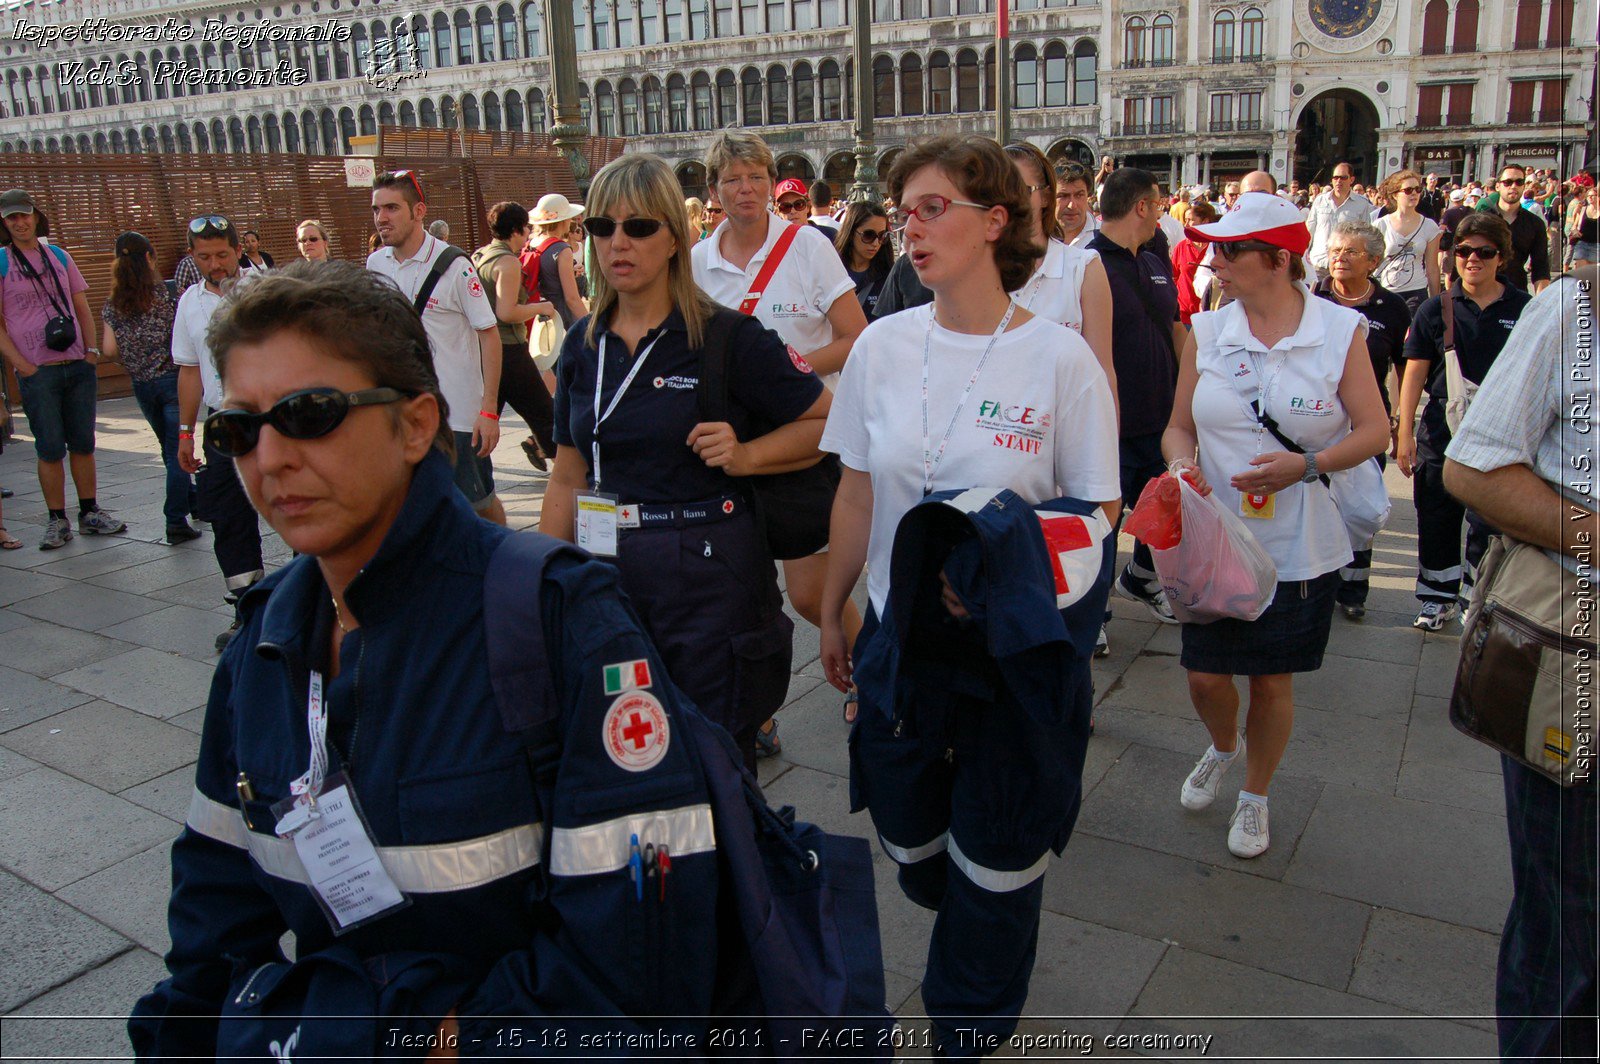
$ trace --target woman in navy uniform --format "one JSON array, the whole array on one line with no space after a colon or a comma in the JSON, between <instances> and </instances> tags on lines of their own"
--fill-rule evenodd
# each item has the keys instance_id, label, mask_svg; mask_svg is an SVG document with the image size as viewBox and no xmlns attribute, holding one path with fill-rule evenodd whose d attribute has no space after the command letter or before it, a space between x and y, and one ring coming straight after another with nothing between
<instances>
[{"instance_id":1,"label":"woman in navy uniform","mask_svg":"<svg viewBox=\"0 0 1600 1064\"><path fill-rule=\"evenodd\" d=\"M780 707L787 693L793 625L784 614L771 555L737 478L802 468L813 462L831 400L820 379L758 321L716 305L695 285L689 255L693 243L679 187L668 165L653 155L630 155L603 168L591 186L586 227L594 246L593 313L568 332L559 363L555 434L557 453L540 529L600 553L614 553L627 590L675 680L706 716L727 728L752 767L756 727ZM700 416L701 348L708 340L727 344L728 422L704 423Z\"/></svg>"}]
</instances>

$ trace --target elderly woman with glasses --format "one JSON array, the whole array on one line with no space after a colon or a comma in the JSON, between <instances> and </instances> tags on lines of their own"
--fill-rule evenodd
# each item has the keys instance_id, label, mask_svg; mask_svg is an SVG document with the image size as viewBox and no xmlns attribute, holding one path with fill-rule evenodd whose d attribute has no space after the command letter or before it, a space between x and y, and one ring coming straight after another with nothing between
<instances>
[{"instance_id":1,"label":"elderly woman with glasses","mask_svg":"<svg viewBox=\"0 0 1600 1064\"><path fill-rule=\"evenodd\" d=\"M1183 352L1175 402L1161 448L1172 469L1241 517L1276 565L1279 582L1271 605L1254 621L1231 619L1183 624L1181 664L1187 671L1191 699L1212 741L1180 788L1180 803L1191 812L1208 808L1218 796L1222 777L1236 761L1245 761L1245 781L1229 823L1228 848L1236 857L1253 858L1269 849L1268 789L1293 731L1293 673L1319 670L1328 639L1340 570L1353 560L1345 523L1321 477L1359 464L1384 451L1390 434L1366 345L1367 320L1357 312L1311 296L1301 259L1311 239L1296 207L1271 193L1248 192L1220 222L1193 227L1189 236L1214 242L1216 283L1233 300L1217 311L1197 313ZM1248 676L1249 702L1243 735L1237 730L1240 702L1234 680Z\"/></svg>"},{"instance_id":2,"label":"elderly woman with glasses","mask_svg":"<svg viewBox=\"0 0 1600 1064\"><path fill-rule=\"evenodd\" d=\"M1391 369L1403 376L1405 361L1402 347L1413 316L1402 299L1372 278L1382 258L1385 245L1381 227L1353 220L1336 222L1328 247L1330 276L1316 284L1314 292L1319 297L1360 312L1367 322L1366 344L1386 412L1390 414L1391 447L1398 422L1392 415L1389 382ZM1373 548L1370 542L1355 551L1353 563L1342 571L1336 599L1345 616L1353 620L1364 618Z\"/></svg>"},{"instance_id":3,"label":"elderly woman with glasses","mask_svg":"<svg viewBox=\"0 0 1600 1064\"><path fill-rule=\"evenodd\" d=\"M1439 247L1443 230L1438 223L1418 211L1424 185L1420 176L1411 170L1401 170L1384 180L1380 190L1394 209L1375 222L1385 242L1382 258L1377 267L1377 279L1383 287L1403 300L1412 315L1424 300L1440 291Z\"/></svg>"}]
</instances>

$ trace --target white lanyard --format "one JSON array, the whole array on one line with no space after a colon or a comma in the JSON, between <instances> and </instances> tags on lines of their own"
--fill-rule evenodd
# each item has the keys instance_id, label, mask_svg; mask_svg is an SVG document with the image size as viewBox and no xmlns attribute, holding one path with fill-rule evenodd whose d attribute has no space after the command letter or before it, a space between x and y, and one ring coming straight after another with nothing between
<instances>
[{"instance_id":1,"label":"white lanyard","mask_svg":"<svg viewBox=\"0 0 1600 1064\"><path fill-rule=\"evenodd\" d=\"M1287 351L1279 357L1269 376L1263 377L1259 364L1259 356L1256 352L1246 350L1245 354L1249 360L1250 367L1248 378L1241 382L1247 385L1252 380L1261 381L1258 387L1256 400L1259 413L1252 411L1244 399L1242 388L1234 389L1247 418L1255 423L1256 437L1256 455L1262 454L1263 438L1266 430L1260 418L1267 415L1268 396L1286 365L1288 357Z\"/></svg>"},{"instance_id":2,"label":"white lanyard","mask_svg":"<svg viewBox=\"0 0 1600 1064\"><path fill-rule=\"evenodd\" d=\"M291 793L314 809L326 775L328 762L326 745L327 713L323 695L323 678L320 672L313 670L310 674L307 713L307 722L310 750L309 770L290 784Z\"/></svg>"},{"instance_id":3,"label":"white lanyard","mask_svg":"<svg viewBox=\"0 0 1600 1064\"><path fill-rule=\"evenodd\" d=\"M984 350L961 395L941 438L936 452L931 451L929 433L929 387L931 343L935 322L935 313L930 309L922 365L921 411L922 415L922 448L924 472L924 496L931 494L934 475L941 462L954 427L976 384L980 374L998 339L1006 330L1017 307L1016 302L1008 302L1008 307Z\"/></svg>"},{"instance_id":4,"label":"white lanyard","mask_svg":"<svg viewBox=\"0 0 1600 1064\"><path fill-rule=\"evenodd\" d=\"M602 413L601 407L607 336L603 334L600 341L594 400L595 425L592 435L592 475L594 488L598 490L601 485L601 467L600 428L604 421L609 418L644 364L650 352L660 338L660 333L641 350L632 367L622 381L609 404Z\"/></svg>"}]
</instances>

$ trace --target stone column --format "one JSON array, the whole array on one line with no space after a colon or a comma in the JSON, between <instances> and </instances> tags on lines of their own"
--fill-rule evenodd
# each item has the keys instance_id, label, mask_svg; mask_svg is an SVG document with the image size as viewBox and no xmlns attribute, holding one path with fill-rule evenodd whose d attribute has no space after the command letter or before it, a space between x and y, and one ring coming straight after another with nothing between
<instances>
[{"instance_id":1,"label":"stone column","mask_svg":"<svg viewBox=\"0 0 1600 1064\"><path fill-rule=\"evenodd\" d=\"M872 0L855 0L853 39L855 82L856 142L854 150L857 160L853 182L848 191L849 201L880 202L882 197L876 163L873 128L874 101L872 90L872 55L870 42L872 13Z\"/></svg>"},{"instance_id":2,"label":"stone column","mask_svg":"<svg viewBox=\"0 0 1600 1064\"><path fill-rule=\"evenodd\" d=\"M550 132L558 149L569 162L581 196L586 197L591 176L588 160L583 150L590 132L583 126L578 86L575 32L571 0L544 0L546 34L550 56L552 109L555 124Z\"/></svg>"}]
</instances>

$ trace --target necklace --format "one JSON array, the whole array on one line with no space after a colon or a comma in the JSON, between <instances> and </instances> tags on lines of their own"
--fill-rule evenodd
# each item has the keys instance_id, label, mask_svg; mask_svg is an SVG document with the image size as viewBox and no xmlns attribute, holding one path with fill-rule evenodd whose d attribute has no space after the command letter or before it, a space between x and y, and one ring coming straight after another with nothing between
<instances>
[{"instance_id":1,"label":"necklace","mask_svg":"<svg viewBox=\"0 0 1600 1064\"><path fill-rule=\"evenodd\" d=\"M1359 295L1351 296L1345 296L1338 291L1337 287L1330 285L1330 289L1340 302L1354 304L1364 301L1371 293L1373 289L1373 281L1368 277L1366 287Z\"/></svg>"},{"instance_id":2,"label":"necklace","mask_svg":"<svg viewBox=\"0 0 1600 1064\"><path fill-rule=\"evenodd\" d=\"M336 623L341 632L346 635L350 634L350 629L345 624L342 619L342 614L337 599L330 595L330 601L334 607Z\"/></svg>"}]
</instances>

